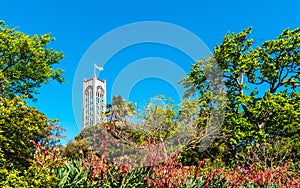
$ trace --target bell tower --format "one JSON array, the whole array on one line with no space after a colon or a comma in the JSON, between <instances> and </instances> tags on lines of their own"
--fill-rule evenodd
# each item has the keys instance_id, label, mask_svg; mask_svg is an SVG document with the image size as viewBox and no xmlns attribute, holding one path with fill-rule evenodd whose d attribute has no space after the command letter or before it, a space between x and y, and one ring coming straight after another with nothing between
<instances>
[{"instance_id":1,"label":"bell tower","mask_svg":"<svg viewBox=\"0 0 300 188\"><path fill-rule=\"evenodd\" d=\"M95 72L94 75L91 79L87 79L89 80L84 79L83 84L83 97L82 110L83 114L82 121L82 129L89 126L93 126L99 123L107 121L106 120L105 114L106 108L106 80L101 80L97 78Z\"/></svg>"}]
</instances>

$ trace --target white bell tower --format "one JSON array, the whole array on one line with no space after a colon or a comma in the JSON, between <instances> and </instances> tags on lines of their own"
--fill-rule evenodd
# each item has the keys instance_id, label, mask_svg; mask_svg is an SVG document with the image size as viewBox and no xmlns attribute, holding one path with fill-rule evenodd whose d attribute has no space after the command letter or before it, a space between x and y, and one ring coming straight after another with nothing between
<instances>
[{"instance_id":1,"label":"white bell tower","mask_svg":"<svg viewBox=\"0 0 300 188\"><path fill-rule=\"evenodd\" d=\"M105 114L106 108L106 80L101 80L96 77L96 74L94 74L93 78L92 78L88 80L84 79L83 84L83 98L82 109L83 113L82 122L82 129L89 126L93 126L99 123L107 121L106 120Z\"/></svg>"}]
</instances>

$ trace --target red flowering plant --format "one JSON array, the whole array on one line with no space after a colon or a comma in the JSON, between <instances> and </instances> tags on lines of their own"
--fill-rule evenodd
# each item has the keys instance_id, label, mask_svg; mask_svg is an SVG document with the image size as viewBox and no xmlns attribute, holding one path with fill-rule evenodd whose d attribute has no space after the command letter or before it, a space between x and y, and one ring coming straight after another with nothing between
<instances>
[{"instance_id":1,"label":"red flowering plant","mask_svg":"<svg viewBox=\"0 0 300 188\"><path fill-rule=\"evenodd\" d=\"M56 185L59 181L59 179L57 176L57 172L64 164L64 160L60 157L59 153L59 149L60 148L56 147L52 150L50 150L43 146L39 143L34 142L36 141L31 141L35 146L35 151L33 159L30 160L31 164L28 169L24 174L24 178L25 178L28 185L39 187L43 186L48 187L52 187Z\"/></svg>"},{"instance_id":2,"label":"red flowering plant","mask_svg":"<svg viewBox=\"0 0 300 188\"><path fill-rule=\"evenodd\" d=\"M59 147L55 147L51 150L50 150L43 146L39 143L34 142L36 141L31 140L31 144L32 142L35 146L36 147L34 156L32 160L31 161L32 163L42 167L49 168L49 173L52 174L54 173L54 170L56 170L64 165L64 161L62 157L60 156L60 152Z\"/></svg>"},{"instance_id":3,"label":"red flowering plant","mask_svg":"<svg viewBox=\"0 0 300 188\"><path fill-rule=\"evenodd\" d=\"M99 187L129 187L127 186L136 187L144 185L144 176L149 175L150 169L148 168L134 168L127 163L125 159L119 163L115 164L104 159L100 156L94 155L96 154L91 154L88 158L84 160L82 164L84 169L89 172L89 184L95 184Z\"/></svg>"},{"instance_id":4,"label":"red flowering plant","mask_svg":"<svg viewBox=\"0 0 300 188\"><path fill-rule=\"evenodd\" d=\"M281 166L276 166L265 168L258 164L253 164L247 169L241 168L239 167L223 173L223 177L227 180L227 185L231 187L237 187L251 185L260 186L264 186L287 187L300 187L300 183L299 170L297 173L290 168L292 164L285 163Z\"/></svg>"},{"instance_id":5,"label":"red flowering plant","mask_svg":"<svg viewBox=\"0 0 300 188\"><path fill-rule=\"evenodd\" d=\"M166 161L160 164L153 166L152 167L152 172L150 176L149 177L145 177L146 182L149 187L170 187L168 188L176 187L180 187L180 185L184 182L188 181L188 176L192 175L192 172L196 170L193 166L189 167L190 166L182 166L182 164L181 163L176 161L176 159L172 158L171 158Z\"/></svg>"}]
</instances>

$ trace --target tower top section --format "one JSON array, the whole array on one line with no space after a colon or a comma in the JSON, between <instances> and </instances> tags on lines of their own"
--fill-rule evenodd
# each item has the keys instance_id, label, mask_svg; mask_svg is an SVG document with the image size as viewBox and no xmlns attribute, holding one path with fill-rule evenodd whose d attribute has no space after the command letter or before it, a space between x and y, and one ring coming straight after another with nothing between
<instances>
[{"instance_id":1,"label":"tower top section","mask_svg":"<svg viewBox=\"0 0 300 188\"><path fill-rule=\"evenodd\" d=\"M104 70L103 68L97 65L94 65L94 74L92 78L83 80L83 90L82 115L82 128L95 125L106 121L105 113L106 109L106 80L101 80L97 78L96 73L96 69L100 70L100 71Z\"/></svg>"},{"instance_id":2,"label":"tower top section","mask_svg":"<svg viewBox=\"0 0 300 188\"><path fill-rule=\"evenodd\" d=\"M102 80L97 77L95 73L92 78L88 79L84 78L84 82L89 82L93 80L96 82L96 81L100 81L101 82L106 83L106 81L107 80L103 79Z\"/></svg>"}]
</instances>

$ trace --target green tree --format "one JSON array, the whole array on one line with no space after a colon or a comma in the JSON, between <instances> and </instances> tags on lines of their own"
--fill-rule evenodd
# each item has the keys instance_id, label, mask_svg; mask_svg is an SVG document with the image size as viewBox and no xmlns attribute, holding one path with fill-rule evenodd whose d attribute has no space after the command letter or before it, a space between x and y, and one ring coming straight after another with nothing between
<instances>
[{"instance_id":1,"label":"green tree","mask_svg":"<svg viewBox=\"0 0 300 188\"><path fill-rule=\"evenodd\" d=\"M0 140L1 148L1 152L3 152L5 163L0 166L7 166L7 167L12 165L17 166L29 166L29 160L32 156L32 153L34 149L34 145L29 140L37 140L41 136L47 134L48 121L45 115L37 111L37 109L26 106L24 102L17 98L11 99L0 97L0 112L1 116L0 123L0 129L1 135Z\"/></svg>"},{"instance_id":2,"label":"green tree","mask_svg":"<svg viewBox=\"0 0 300 188\"><path fill-rule=\"evenodd\" d=\"M82 139L75 139L75 141L70 141L64 148L62 153L63 157L66 157L70 159L81 159L88 156L88 154L91 154L92 150L92 148L84 138L80 138Z\"/></svg>"},{"instance_id":3,"label":"green tree","mask_svg":"<svg viewBox=\"0 0 300 188\"><path fill-rule=\"evenodd\" d=\"M39 35L41 36L35 35L31 36L14 28L9 27L2 21L0 21L0 84L1 82L0 92L1 96L11 98L18 96L23 96L25 95L31 99L33 99L35 94L37 93L37 89L44 83L48 83L52 80L56 80L60 82L64 81L62 74L63 70L58 68L54 69L52 65L56 64L64 57L63 53L47 47L48 43L55 40L49 34Z\"/></svg>"},{"instance_id":4,"label":"green tree","mask_svg":"<svg viewBox=\"0 0 300 188\"><path fill-rule=\"evenodd\" d=\"M245 153L240 153L241 148L250 147L255 147L254 142L260 144L264 143L268 138L278 139L283 143L288 143L293 147L292 151L300 160L300 142L299 138L300 134L300 102L299 98L300 94L298 85L300 81L300 28L292 30L286 29L276 38L272 40L268 40L259 45L250 38L248 38L253 29L249 28L239 33L230 33L226 34L221 44L216 46L211 57L196 62L188 76L181 81L187 89L187 97L195 92L200 94L199 101L205 101L209 92L213 89L209 84L203 69L210 60L216 60L223 75L225 84L227 90L226 99L227 103L226 108L226 113L223 127L218 139L217 138L209 150L197 156L206 157L217 158L226 163L238 163L238 155L245 155ZM207 118L210 114L210 107L203 103L202 110L208 112ZM204 118L199 124L205 125L208 120Z\"/></svg>"},{"instance_id":5,"label":"green tree","mask_svg":"<svg viewBox=\"0 0 300 188\"><path fill-rule=\"evenodd\" d=\"M134 104L131 102L126 102L126 100L119 95L120 96L113 96L112 100L112 104L107 104L108 110L106 114L109 115L109 119L114 120L124 120L125 117L131 114L135 113L135 111Z\"/></svg>"},{"instance_id":6,"label":"green tree","mask_svg":"<svg viewBox=\"0 0 300 188\"><path fill-rule=\"evenodd\" d=\"M30 142L31 140L43 142L47 146L55 144L54 138L58 138L53 134L61 130L55 120L50 120L42 113L35 108L27 106L25 99L33 99L38 89L42 84L47 83L52 80L63 82L62 70L51 67L58 63L64 56L62 53L47 47L48 43L54 40L49 34L39 36L37 35L31 36L14 28L9 27L2 21L0 21L0 158L0 165L9 169L27 168L33 155L34 149L34 145Z\"/></svg>"}]
</instances>

